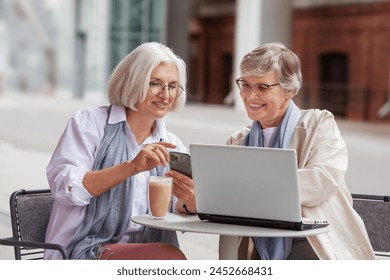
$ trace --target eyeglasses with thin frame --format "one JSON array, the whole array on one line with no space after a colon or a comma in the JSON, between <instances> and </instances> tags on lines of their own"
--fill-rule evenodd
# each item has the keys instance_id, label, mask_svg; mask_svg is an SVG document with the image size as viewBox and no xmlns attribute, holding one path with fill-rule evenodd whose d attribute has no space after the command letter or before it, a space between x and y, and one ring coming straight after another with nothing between
<instances>
[{"instance_id":1,"label":"eyeglasses with thin frame","mask_svg":"<svg viewBox=\"0 0 390 280\"><path fill-rule=\"evenodd\" d=\"M155 79L149 82L149 86L150 90L153 95L156 95L164 91L165 88L167 88L167 92L168 90L170 96L174 98L178 97L182 93L184 89L183 86L176 82L171 82L173 83L166 84L162 81L158 79Z\"/></svg>"},{"instance_id":2,"label":"eyeglasses with thin frame","mask_svg":"<svg viewBox=\"0 0 390 280\"><path fill-rule=\"evenodd\" d=\"M238 79L236 79L236 84L240 91L245 94L249 93L251 90L252 88L256 94L260 96L262 96L269 92L270 89L275 86L280 85L279 83L272 84L270 85L262 83L258 83L253 85L250 84L244 80L240 78Z\"/></svg>"}]
</instances>

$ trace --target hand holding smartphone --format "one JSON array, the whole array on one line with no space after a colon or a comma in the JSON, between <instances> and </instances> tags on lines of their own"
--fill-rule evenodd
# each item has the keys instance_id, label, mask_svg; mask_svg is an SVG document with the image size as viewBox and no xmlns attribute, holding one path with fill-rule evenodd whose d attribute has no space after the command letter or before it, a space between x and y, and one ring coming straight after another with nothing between
<instances>
[{"instance_id":1,"label":"hand holding smartphone","mask_svg":"<svg viewBox=\"0 0 390 280\"><path fill-rule=\"evenodd\" d=\"M181 173L187 176L192 178L191 163L190 158L190 154L181 152L173 151L172 150L169 154L170 158L170 169Z\"/></svg>"}]
</instances>

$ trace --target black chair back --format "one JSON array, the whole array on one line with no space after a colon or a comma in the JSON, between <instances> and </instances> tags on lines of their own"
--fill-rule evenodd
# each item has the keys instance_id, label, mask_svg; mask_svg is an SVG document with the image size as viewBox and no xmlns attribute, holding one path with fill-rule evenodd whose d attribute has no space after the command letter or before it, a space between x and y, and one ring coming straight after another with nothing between
<instances>
[{"instance_id":1,"label":"black chair back","mask_svg":"<svg viewBox=\"0 0 390 280\"><path fill-rule=\"evenodd\" d=\"M15 260L30 259L42 259L43 255L44 249L51 249L60 251L64 259L67 259L67 254L65 250L61 245L45 243L45 236L50 217L50 215L54 200L52 193L49 189L33 190L27 190L23 189L13 192L10 198L10 211L13 237L0 239L0 245L14 246Z\"/></svg>"},{"instance_id":2,"label":"black chair back","mask_svg":"<svg viewBox=\"0 0 390 280\"><path fill-rule=\"evenodd\" d=\"M380 258L384 257L385 258L390 257L390 197L388 196L375 195L361 194L352 194L353 200L353 208L356 210L363 220L372 245L377 257Z\"/></svg>"}]
</instances>

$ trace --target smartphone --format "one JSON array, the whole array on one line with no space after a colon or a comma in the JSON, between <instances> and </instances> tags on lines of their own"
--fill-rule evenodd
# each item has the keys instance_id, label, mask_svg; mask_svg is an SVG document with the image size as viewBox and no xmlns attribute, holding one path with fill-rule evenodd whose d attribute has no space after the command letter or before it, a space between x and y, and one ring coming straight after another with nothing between
<instances>
[{"instance_id":1,"label":"smartphone","mask_svg":"<svg viewBox=\"0 0 390 280\"><path fill-rule=\"evenodd\" d=\"M190 154L181 152L173 151L172 150L169 154L170 158L170 169L173 170L177 171L187 176L192 178L192 172L191 167Z\"/></svg>"}]
</instances>

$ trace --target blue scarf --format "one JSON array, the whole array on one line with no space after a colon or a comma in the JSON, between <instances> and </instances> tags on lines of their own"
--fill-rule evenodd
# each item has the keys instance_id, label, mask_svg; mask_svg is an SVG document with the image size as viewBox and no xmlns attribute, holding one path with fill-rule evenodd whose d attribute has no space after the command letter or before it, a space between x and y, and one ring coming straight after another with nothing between
<instances>
[{"instance_id":1,"label":"blue scarf","mask_svg":"<svg viewBox=\"0 0 390 280\"><path fill-rule=\"evenodd\" d=\"M68 253L72 259L95 259L101 245L109 243L118 243L125 234L132 215L133 191L133 177L131 176L108 191L97 197L93 197L86 209L86 213L84 219L67 248ZM127 124L124 120L123 122L112 124L107 123L104 130L104 135L97 153L92 170L98 170L119 164L133 158L127 144L126 129ZM129 238L127 243L144 243L159 242L168 243L178 246L178 242L176 232L145 227L141 227L139 231L128 234ZM152 175L163 175L166 170L162 166L150 171ZM108 113L108 117L111 111L109 106Z\"/></svg>"},{"instance_id":2,"label":"blue scarf","mask_svg":"<svg viewBox=\"0 0 390 280\"><path fill-rule=\"evenodd\" d=\"M293 238L283 237L252 237L256 248L262 260L280 260L287 259L291 251ZM287 148L290 142L300 115L300 110L291 99L291 101L281 123L273 135L270 142L269 147L276 148ZM261 127L259 121L254 121L249 133L245 138L243 144L245 146L264 147L263 136Z\"/></svg>"}]
</instances>

